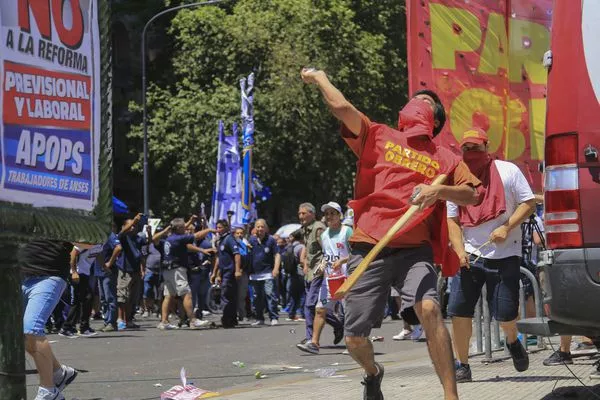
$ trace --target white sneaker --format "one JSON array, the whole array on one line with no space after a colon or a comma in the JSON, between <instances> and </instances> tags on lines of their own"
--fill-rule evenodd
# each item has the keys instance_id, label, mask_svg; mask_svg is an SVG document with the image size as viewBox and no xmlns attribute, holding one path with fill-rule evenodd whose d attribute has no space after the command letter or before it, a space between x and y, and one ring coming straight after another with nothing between
<instances>
[{"instance_id":1,"label":"white sneaker","mask_svg":"<svg viewBox=\"0 0 600 400\"><path fill-rule=\"evenodd\" d=\"M195 319L191 326L191 327L198 328L206 327L211 325L211 322L206 320Z\"/></svg>"},{"instance_id":2,"label":"white sneaker","mask_svg":"<svg viewBox=\"0 0 600 400\"><path fill-rule=\"evenodd\" d=\"M163 330L174 330L179 329L178 326L174 325L170 323L166 323L160 322L157 326L158 329Z\"/></svg>"},{"instance_id":3,"label":"white sneaker","mask_svg":"<svg viewBox=\"0 0 600 400\"><path fill-rule=\"evenodd\" d=\"M34 400L65 400L65 398L61 391L54 387L52 391L51 391L43 387L39 387L37 395Z\"/></svg>"},{"instance_id":4,"label":"white sneaker","mask_svg":"<svg viewBox=\"0 0 600 400\"><path fill-rule=\"evenodd\" d=\"M203 309L202 314L204 316L208 316L213 314L210 311L204 310Z\"/></svg>"},{"instance_id":5,"label":"white sneaker","mask_svg":"<svg viewBox=\"0 0 600 400\"><path fill-rule=\"evenodd\" d=\"M148 318L150 315L148 311L144 311L144 313L142 315L143 318Z\"/></svg>"},{"instance_id":6,"label":"white sneaker","mask_svg":"<svg viewBox=\"0 0 600 400\"><path fill-rule=\"evenodd\" d=\"M271 326L275 326L278 325L278 320L276 319L272 319L271 322Z\"/></svg>"},{"instance_id":7,"label":"white sneaker","mask_svg":"<svg viewBox=\"0 0 600 400\"><path fill-rule=\"evenodd\" d=\"M58 391L62 392L68 384L69 385L77 376L78 372L73 368L62 364L60 369L54 372L53 378L53 382Z\"/></svg>"},{"instance_id":8,"label":"white sneaker","mask_svg":"<svg viewBox=\"0 0 600 400\"><path fill-rule=\"evenodd\" d=\"M422 337L423 333L423 329L421 325L416 325L413 327L413 331L411 335L410 334L410 339L415 340L415 341L420 339Z\"/></svg>"},{"instance_id":9,"label":"white sneaker","mask_svg":"<svg viewBox=\"0 0 600 400\"><path fill-rule=\"evenodd\" d=\"M403 329L398 335L393 336L393 340L397 341L408 340L410 339L412 334L413 334L413 331L407 329Z\"/></svg>"},{"instance_id":10,"label":"white sneaker","mask_svg":"<svg viewBox=\"0 0 600 400\"><path fill-rule=\"evenodd\" d=\"M265 325L265 324L264 320L259 320L255 321L255 322L250 325L252 326L258 326Z\"/></svg>"}]
</instances>

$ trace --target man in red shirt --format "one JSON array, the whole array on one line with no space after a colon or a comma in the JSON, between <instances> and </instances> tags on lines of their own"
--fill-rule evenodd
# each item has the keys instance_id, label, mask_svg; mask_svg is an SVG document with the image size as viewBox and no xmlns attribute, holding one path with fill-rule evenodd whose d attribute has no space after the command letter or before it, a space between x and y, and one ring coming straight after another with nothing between
<instances>
[{"instance_id":1,"label":"man in red shirt","mask_svg":"<svg viewBox=\"0 0 600 400\"><path fill-rule=\"evenodd\" d=\"M372 344L368 339L371 329L381 322L388 293L393 283L402 295L402 317L410 324L422 323L427 336L430 356L443 386L445 399L458 399L450 337L443 322L436 291L437 273L434 267L434 257L450 273L451 266L458 268L458 261L454 255L455 264L450 264L444 199L465 205L477 204L480 198L479 181L462 161L448 149L438 147L432 140L441 130L445 121L445 112L437 95L430 91L419 91L401 111L398 130L372 122L355 108L330 82L324 72L313 69L303 69L301 75L303 80L318 87L333 115L343 123L341 135L358 158L354 199L348 204L354 211L355 230L350 240L352 249L347 271L351 273L371 249L412 204L419 205L421 209L394 237L346 296L345 311L345 333L347 347L351 355L365 370L364 387L364 399L373 400L384 399L380 387L384 372L383 366L375 362ZM429 185L440 174L448 175L444 185Z\"/></svg>"}]
</instances>

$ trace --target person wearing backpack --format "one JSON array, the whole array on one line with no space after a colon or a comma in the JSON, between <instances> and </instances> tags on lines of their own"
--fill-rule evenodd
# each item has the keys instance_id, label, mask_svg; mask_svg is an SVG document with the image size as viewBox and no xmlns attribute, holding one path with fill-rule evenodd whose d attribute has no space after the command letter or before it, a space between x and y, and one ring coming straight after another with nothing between
<instances>
[{"instance_id":1,"label":"person wearing backpack","mask_svg":"<svg viewBox=\"0 0 600 400\"><path fill-rule=\"evenodd\" d=\"M304 321L302 299L302 294L304 290L304 275L301 260L301 254L305 247L302 241L302 233L300 229L291 233L291 243L285 249L282 255L282 260L283 268L287 275L286 289L288 296L288 317L285 321Z\"/></svg>"}]
</instances>

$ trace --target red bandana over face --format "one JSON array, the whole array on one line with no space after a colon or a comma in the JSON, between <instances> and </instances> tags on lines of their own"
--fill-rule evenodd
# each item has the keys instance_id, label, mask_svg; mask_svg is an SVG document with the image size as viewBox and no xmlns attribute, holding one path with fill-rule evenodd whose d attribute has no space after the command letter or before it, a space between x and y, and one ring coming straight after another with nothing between
<instances>
[{"instance_id":1,"label":"red bandana over face","mask_svg":"<svg viewBox=\"0 0 600 400\"><path fill-rule=\"evenodd\" d=\"M461 225L468 227L473 227L494 219L506 211L506 202L503 184L496 166L491 156L485 151L466 151L463 156L463 159L473 174L482 182L482 186L484 190L484 195L483 199L479 205L475 206L460 207L460 219Z\"/></svg>"},{"instance_id":2,"label":"red bandana over face","mask_svg":"<svg viewBox=\"0 0 600 400\"><path fill-rule=\"evenodd\" d=\"M429 103L419 98L412 98L399 113L398 130L404 133L406 137L426 136L432 139L433 137L434 119L432 107Z\"/></svg>"}]
</instances>

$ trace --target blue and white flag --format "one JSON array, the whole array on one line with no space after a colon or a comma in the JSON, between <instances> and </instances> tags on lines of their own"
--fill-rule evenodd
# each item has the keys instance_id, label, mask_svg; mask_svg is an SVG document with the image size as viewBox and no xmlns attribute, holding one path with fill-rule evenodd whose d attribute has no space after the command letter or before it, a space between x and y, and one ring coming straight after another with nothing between
<instances>
[{"instance_id":1,"label":"blue and white flag","mask_svg":"<svg viewBox=\"0 0 600 400\"><path fill-rule=\"evenodd\" d=\"M233 124L233 134L229 136L225 135L225 131L223 122L219 120L219 134L217 164L216 184L213 193L212 210L210 224L213 229L216 225L216 221L220 219L228 219L228 211L234 212L231 221L232 226L242 226L244 213L241 204L241 196L242 194L241 181L240 158L238 148L238 129L237 124Z\"/></svg>"},{"instance_id":2,"label":"blue and white flag","mask_svg":"<svg viewBox=\"0 0 600 400\"><path fill-rule=\"evenodd\" d=\"M254 142L254 127L253 104L254 76L252 72L248 77L240 80L241 94L241 113L243 132L243 151L242 155L243 159L242 180L242 200L241 202L244 214L243 219L244 224L252 222L256 217L255 205L252 198L253 187L252 176L252 154Z\"/></svg>"}]
</instances>

